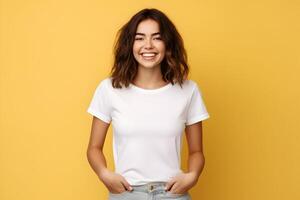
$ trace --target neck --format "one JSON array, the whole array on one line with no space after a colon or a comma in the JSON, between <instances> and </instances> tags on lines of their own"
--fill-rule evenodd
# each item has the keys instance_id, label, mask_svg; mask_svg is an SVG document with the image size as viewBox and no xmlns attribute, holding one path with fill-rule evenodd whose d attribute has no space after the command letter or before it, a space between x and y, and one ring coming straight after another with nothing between
<instances>
[{"instance_id":1,"label":"neck","mask_svg":"<svg viewBox=\"0 0 300 200\"><path fill-rule=\"evenodd\" d=\"M138 72L134 80L133 79L133 84L145 88L150 88L148 89L160 87L167 84L164 80L163 81L162 74L160 68L160 66L159 66L152 68L138 67Z\"/></svg>"}]
</instances>

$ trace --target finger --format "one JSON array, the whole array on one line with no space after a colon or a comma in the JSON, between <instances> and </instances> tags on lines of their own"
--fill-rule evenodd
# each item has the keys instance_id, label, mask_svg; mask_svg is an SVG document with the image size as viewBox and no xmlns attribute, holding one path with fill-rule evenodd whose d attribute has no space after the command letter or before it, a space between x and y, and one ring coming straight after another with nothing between
<instances>
[{"instance_id":1,"label":"finger","mask_svg":"<svg viewBox=\"0 0 300 200\"><path fill-rule=\"evenodd\" d=\"M122 183L126 189L126 190L131 191L133 189L130 185L126 180L124 177L122 180Z\"/></svg>"},{"instance_id":2,"label":"finger","mask_svg":"<svg viewBox=\"0 0 300 200\"><path fill-rule=\"evenodd\" d=\"M178 184L179 186L178 182L175 182L172 187L170 191L176 193L177 193L179 187Z\"/></svg>"},{"instance_id":3,"label":"finger","mask_svg":"<svg viewBox=\"0 0 300 200\"><path fill-rule=\"evenodd\" d=\"M175 182L175 180L170 180L170 181L166 183L165 190L166 191L168 191L172 186Z\"/></svg>"}]
</instances>

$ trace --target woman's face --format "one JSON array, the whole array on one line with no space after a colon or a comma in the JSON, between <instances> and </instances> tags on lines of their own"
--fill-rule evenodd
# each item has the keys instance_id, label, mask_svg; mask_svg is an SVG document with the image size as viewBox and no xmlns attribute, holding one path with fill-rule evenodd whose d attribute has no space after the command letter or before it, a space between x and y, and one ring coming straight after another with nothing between
<instances>
[{"instance_id":1,"label":"woman's face","mask_svg":"<svg viewBox=\"0 0 300 200\"><path fill-rule=\"evenodd\" d=\"M155 21L151 19L147 19L139 23L136 33L133 46L133 53L135 58L139 64L140 67L151 68L155 67L159 67L161 62L163 59L165 55L165 45L161 38L161 36L159 32L159 24Z\"/></svg>"}]
</instances>

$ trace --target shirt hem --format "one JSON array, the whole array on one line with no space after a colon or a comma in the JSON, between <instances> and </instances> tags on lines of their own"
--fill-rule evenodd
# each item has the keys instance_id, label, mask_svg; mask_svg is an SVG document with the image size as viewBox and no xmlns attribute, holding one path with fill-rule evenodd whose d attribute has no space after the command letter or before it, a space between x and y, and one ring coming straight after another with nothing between
<instances>
[{"instance_id":1,"label":"shirt hem","mask_svg":"<svg viewBox=\"0 0 300 200\"><path fill-rule=\"evenodd\" d=\"M186 125L190 125L200 121L202 121L209 118L211 116L207 113L201 115L197 116L196 116L192 118L188 121L187 120Z\"/></svg>"},{"instance_id":2,"label":"shirt hem","mask_svg":"<svg viewBox=\"0 0 300 200\"><path fill-rule=\"evenodd\" d=\"M101 113L95 111L89 108L87 111L87 112L101 120L109 124L111 121L107 116Z\"/></svg>"}]
</instances>

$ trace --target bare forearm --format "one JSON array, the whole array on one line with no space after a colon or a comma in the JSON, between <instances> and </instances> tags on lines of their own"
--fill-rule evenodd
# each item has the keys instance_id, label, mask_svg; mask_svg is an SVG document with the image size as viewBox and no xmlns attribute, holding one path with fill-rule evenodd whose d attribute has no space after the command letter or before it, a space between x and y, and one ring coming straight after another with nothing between
<instances>
[{"instance_id":1,"label":"bare forearm","mask_svg":"<svg viewBox=\"0 0 300 200\"><path fill-rule=\"evenodd\" d=\"M202 152L195 152L191 154L189 154L188 161L188 172L192 173L194 174L197 181L204 167L205 161L205 160L204 156Z\"/></svg>"},{"instance_id":2,"label":"bare forearm","mask_svg":"<svg viewBox=\"0 0 300 200\"><path fill-rule=\"evenodd\" d=\"M107 170L107 165L106 160L103 153L100 149L96 148L91 148L87 150L87 157L90 165L99 178L101 179L101 175L103 172L103 171Z\"/></svg>"}]
</instances>

